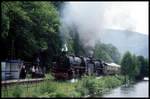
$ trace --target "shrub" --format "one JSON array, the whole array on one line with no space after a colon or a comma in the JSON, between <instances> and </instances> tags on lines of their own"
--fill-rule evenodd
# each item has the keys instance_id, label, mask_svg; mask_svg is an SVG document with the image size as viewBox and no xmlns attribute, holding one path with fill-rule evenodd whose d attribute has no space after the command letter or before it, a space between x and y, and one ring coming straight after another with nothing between
<instances>
[{"instance_id":1,"label":"shrub","mask_svg":"<svg viewBox=\"0 0 150 99\"><path fill-rule=\"evenodd\" d=\"M97 90L101 91L105 89L103 88L106 88L105 82L104 81L100 79L99 81L98 79L99 84L98 82L99 89Z\"/></svg>"},{"instance_id":2,"label":"shrub","mask_svg":"<svg viewBox=\"0 0 150 99\"><path fill-rule=\"evenodd\" d=\"M67 97L71 97L66 94L61 92L58 93L56 93L55 96L57 98L65 97L63 98Z\"/></svg>"},{"instance_id":3,"label":"shrub","mask_svg":"<svg viewBox=\"0 0 150 99\"><path fill-rule=\"evenodd\" d=\"M125 77L121 75L116 76L116 78L121 81L121 84L123 84L125 80Z\"/></svg>"},{"instance_id":4,"label":"shrub","mask_svg":"<svg viewBox=\"0 0 150 99\"><path fill-rule=\"evenodd\" d=\"M47 93L54 92L56 89L56 83L52 81L44 81L42 85L40 87L40 92L42 93L49 92Z\"/></svg>"},{"instance_id":5,"label":"shrub","mask_svg":"<svg viewBox=\"0 0 150 99\"><path fill-rule=\"evenodd\" d=\"M47 92L43 94L37 97L41 98L46 98L50 97L50 94Z\"/></svg>"},{"instance_id":6,"label":"shrub","mask_svg":"<svg viewBox=\"0 0 150 99\"><path fill-rule=\"evenodd\" d=\"M24 90L20 87L16 87L18 88L13 88L12 93L13 96L18 98L19 96L20 98L23 91Z\"/></svg>"},{"instance_id":7,"label":"shrub","mask_svg":"<svg viewBox=\"0 0 150 99\"><path fill-rule=\"evenodd\" d=\"M76 91L78 92L83 96L87 95L88 93L89 95L89 90L87 88L83 87L79 88L77 88Z\"/></svg>"},{"instance_id":8,"label":"shrub","mask_svg":"<svg viewBox=\"0 0 150 99\"><path fill-rule=\"evenodd\" d=\"M49 80L53 81L55 78L50 74L45 74L45 80Z\"/></svg>"},{"instance_id":9,"label":"shrub","mask_svg":"<svg viewBox=\"0 0 150 99\"><path fill-rule=\"evenodd\" d=\"M104 78L105 83L107 88L113 88L118 86L121 85L121 80L120 80L113 76L108 76Z\"/></svg>"},{"instance_id":10,"label":"shrub","mask_svg":"<svg viewBox=\"0 0 150 99\"><path fill-rule=\"evenodd\" d=\"M71 94L68 94L69 97L80 97L81 95L81 93L77 91L72 91Z\"/></svg>"},{"instance_id":11,"label":"shrub","mask_svg":"<svg viewBox=\"0 0 150 99\"><path fill-rule=\"evenodd\" d=\"M31 93L31 96L36 98L40 96L40 94L39 90L34 89Z\"/></svg>"}]
</instances>

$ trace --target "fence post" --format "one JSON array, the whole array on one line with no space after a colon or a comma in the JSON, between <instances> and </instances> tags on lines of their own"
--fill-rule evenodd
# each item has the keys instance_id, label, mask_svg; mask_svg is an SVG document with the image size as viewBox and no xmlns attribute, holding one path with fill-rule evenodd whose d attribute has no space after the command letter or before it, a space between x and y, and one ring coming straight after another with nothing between
<instances>
[{"instance_id":1,"label":"fence post","mask_svg":"<svg viewBox=\"0 0 150 99\"><path fill-rule=\"evenodd\" d=\"M27 91L26 96L28 96L28 82L29 82L27 78Z\"/></svg>"}]
</instances>

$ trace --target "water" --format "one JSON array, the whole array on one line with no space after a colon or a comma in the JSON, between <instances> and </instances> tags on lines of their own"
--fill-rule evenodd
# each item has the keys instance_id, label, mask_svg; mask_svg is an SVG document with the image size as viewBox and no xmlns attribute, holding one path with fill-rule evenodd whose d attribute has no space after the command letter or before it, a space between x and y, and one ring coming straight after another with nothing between
<instances>
[{"instance_id":1,"label":"water","mask_svg":"<svg viewBox=\"0 0 150 99\"><path fill-rule=\"evenodd\" d=\"M149 97L149 81L139 81L141 82L137 82L137 83L126 86L122 86L112 90L111 91L106 93L107 94L101 95L96 95L97 98L99 96L103 98L104 97L108 98L111 97Z\"/></svg>"}]
</instances>

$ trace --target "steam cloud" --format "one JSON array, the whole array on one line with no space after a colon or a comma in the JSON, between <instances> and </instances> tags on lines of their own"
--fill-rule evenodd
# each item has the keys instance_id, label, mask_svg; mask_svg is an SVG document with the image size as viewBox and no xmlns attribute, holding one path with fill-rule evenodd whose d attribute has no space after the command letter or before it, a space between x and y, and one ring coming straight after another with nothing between
<instances>
[{"instance_id":1,"label":"steam cloud","mask_svg":"<svg viewBox=\"0 0 150 99\"><path fill-rule=\"evenodd\" d=\"M100 38L100 34L103 33L104 30L108 28L118 28L126 30L133 30L134 32L136 22L130 17L130 13L126 10L121 10L117 12L113 12L112 8L116 9L115 8L115 6L110 3L108 3L110 4L98 2L100 3L94 2L96 3L90 2L83 2L85 3L78 2L80 3L75 2L73 3L69 3L64 6L62 13L62 25L60 28L60 32L64 43L66 43L69 36L69 35L65 34L68 32L66 31L64 31L66 27L64 26L67 26L67 28L72 28L70 27L76 26L77 28L77 32L79 33L79 37L82 44L86 51L91 54L93 53L92 50L94 47L98 39L99 40Z\"/></svg>"},{"instance_id":2,"label":"steam cloud","mask_svg":"<svg viewBox=\"0 0 150 99\"><path fill-rule=\"evenodd\" d=\"M101 4L93 3L92 4L86 3L70 3L66 5L63 11L64 11L63 14L63 24L65 24L70 27L74 25L77 26L77 32L79 33L79 37L81 42L82 43L84 48L86 49L90 49L90 50L94 47L97 40L99 40L100 36L100 34L103 30L104 29L103 16L102 12L103 10L100 5ZM65 41L67 38L67 36L63 38L66 38ZM61 31L63 32L65 31ZM63 34L65 33L61 33Z\"/></svg>"}]
</instances>

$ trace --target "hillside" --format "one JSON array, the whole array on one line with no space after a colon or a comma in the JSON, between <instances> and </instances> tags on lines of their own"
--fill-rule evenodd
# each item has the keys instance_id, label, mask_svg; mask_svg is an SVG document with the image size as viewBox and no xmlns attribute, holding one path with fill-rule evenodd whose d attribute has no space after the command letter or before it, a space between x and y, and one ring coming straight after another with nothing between
<instances>
[{"instance_id":1,"label":"hillside","mask_svg":"<svg viewBox=\"0 0 150 99\"><path fill-rule=\"evenodd\" d=\"M100 37L101 42L106 43L110 43L117 47L120 53L123 54L128 50L132 53L137 55L141 55L147 58L149 57L148 54L149 54L148 49L148 36L146 35L135 32L129 31L117 30L109 29L105 31L101 34L101 39Z\"/></svg>"}]
</instances>

